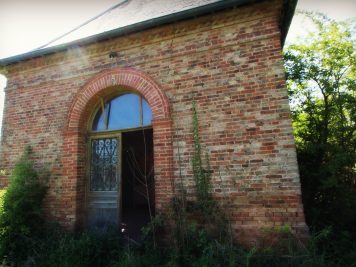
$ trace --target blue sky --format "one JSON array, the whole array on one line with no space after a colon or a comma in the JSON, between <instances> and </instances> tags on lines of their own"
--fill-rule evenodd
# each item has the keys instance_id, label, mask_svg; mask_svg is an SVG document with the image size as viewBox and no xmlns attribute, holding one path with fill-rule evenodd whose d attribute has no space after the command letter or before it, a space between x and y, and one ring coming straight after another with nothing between
<instances>
[{"instance_id":1,"label":"blue sky","mask_svg":"<svg viewBox=\"0 0 356 267\"><path fill-rule=\"evenodd\" d=\"M5 58L10 56L27 52L40 46L60 35L70 30L103 11L118 3L120 0L63 0L59 1L37 0L0 0L0 58ZM322 12L335 19L340 20L356 17L356 0L299 0L297 7L299 9ZM312 28L308 20L299 15L294 17L287 37L286 44L291 43L299 39L298 37L305 35ZM6 78L0 74L0 127L1 127L4 96L3 89L6 83Z\"/></svg>"}]
</instances>

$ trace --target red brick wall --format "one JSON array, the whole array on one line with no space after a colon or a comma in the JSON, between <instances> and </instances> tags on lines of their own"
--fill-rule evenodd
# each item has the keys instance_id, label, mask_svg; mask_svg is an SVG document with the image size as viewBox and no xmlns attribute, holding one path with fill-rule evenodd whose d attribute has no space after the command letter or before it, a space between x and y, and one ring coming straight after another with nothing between
<instances>
[{"instance_id":1,"label":"red brick wall","mask_svg":"<svg viewBox=\"0 0 356 267\"><path fill-rule=\"evenodd\" d=\"M209 153L213 173L214 195L218 200L227 196L232 203L226 211L231 218L233 231L237 238L245 243L255 241L261 228L278 226L288 222L301 237L307 230L304 220L295 148L292 132L280 43L279 20L281 1L277 0L238 8L152 29L81 47L72 47L66 51L17 63L7 67L8 85L6 95L0 168L11 169L27 143L32 145L37 168L51 170L50 187L46 202L48 214L70 228L82 221L85 190L86 145L85 140L88 119L99 96L115 90L111 85L122 85L141 92L148 101L153 111L153 119L156 191L157 209L164 209L181 172L188 192L194 193L191 165L192 146L192 103L193 97L197 102L202 147ZM118 52L118 57L114 59L109 58L110 51ZM8 179L4 176L0 181L4 185Z\"/></svg>"}]
</instances>

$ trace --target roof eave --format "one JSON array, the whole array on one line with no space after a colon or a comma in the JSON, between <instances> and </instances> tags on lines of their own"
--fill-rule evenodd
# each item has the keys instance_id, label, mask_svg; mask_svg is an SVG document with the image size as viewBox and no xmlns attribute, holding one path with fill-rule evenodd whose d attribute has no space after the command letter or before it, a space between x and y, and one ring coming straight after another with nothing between
<instances>
[{"instance_id":1,"label":"roof eave","mask_svg":"<svg viewBox=\"0 0 356 267\"><path fill-rule=\"evenodd\" d=\"M288 33L291 22L295 12L296 7L298 0L284 0L282 14L280 22L281 38L281 46L283 47Z\"/></svg>"}]
</instances>

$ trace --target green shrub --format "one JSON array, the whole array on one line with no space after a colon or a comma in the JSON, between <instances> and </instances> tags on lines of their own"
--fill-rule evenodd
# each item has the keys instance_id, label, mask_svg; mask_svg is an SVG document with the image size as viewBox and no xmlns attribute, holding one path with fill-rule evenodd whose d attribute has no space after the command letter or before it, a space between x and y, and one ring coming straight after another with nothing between
<instances>
[{"instance_id":1,"label":"green shrub","mask_svg":"<svg viewBox=\"0 0 356 267\"><path fill-rule=\"evenodd\" d=\"M71 233L66 233L56 226L51 229L47 228L48 236L41 241L41 253L36 262L38 266L59 267L79 267L112 266L119 257L124 248L122 237L117 229L110 229L106 232L90 231L75 234Z\"/></svg>"},{"instance_id":2,"label":"green shrub","mask_svg":"<svg viewBox=\"0 0 356 267\"><path fill-rule=\"evenodd\" d=\"M0 189L0 215L3 211L3 207L4 197L6 190L7 189Z\"/></svg>"},{"instance_id":3,"label":"green shrub","mask_svg":"<svg viewBox=\"0 0 356 267\"><path fill-rule=\"evenodd\" d=\"M32 261L32 256L35 255L35 248L38 241L37 237L43 233L43 223L41 206L46 190L45 185L41 182L37 173L32 167L33 163L29 158L30 150L31 149L27 148L15 167L11 176L9 185L3 197L3 209L0 218L0 258L12 264L20 265Z\"/></svg>"}]
</instances>

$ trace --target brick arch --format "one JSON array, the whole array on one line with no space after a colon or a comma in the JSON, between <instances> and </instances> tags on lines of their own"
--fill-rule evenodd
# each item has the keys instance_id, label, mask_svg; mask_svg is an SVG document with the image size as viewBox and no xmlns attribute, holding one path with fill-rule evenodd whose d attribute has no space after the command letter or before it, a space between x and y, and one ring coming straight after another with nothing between
<instances>
[{"instance_id":1,"label":"brick arch","mask_svg":"<svg viewBox=\"0 0 356 267\"><path fill-rule=\"evenodd\" d=\"M89 80L77 94L74 99L68 113L68 119L63 134L64 144L63 142L62 171L61 181L62 187L62 191L56 216L60 218L60 220L68 229L72 229L77 226L81 226L85 217L85 212L84 208L85 200L86 168L87 161L86 144L86 125L94 103L96 102L98 97L114 86L121 86L128 87L140 93L147 101L151 107L153 119L152 123L153 131L155 182L156 197L155 202L157 211L163 210L167 205L173 192L171 180L173 176L172 169L173 156L172 133L172 123L168 99L158 85L153 79L143 72L132 68L116 68L114 69L106 70Z\"/></svg>"},{"instance_id":2,"label":"brick arch","mask_svg":"<svg viewBox=\"0 0 356 267\"><path fill-rule=\"evenodd\" d=\"M81 126L81 121L88 105L96 95L108 88L114 86L124 86L137 90L147 101L152 109L153 121L170 119L169 101L158 85L152 78L142 71L130 68L116 68L104 71L93 78L82 88L76 96L70 109L67 126L68 131L78 130Z\"/></svg>"}]
</instances>

